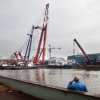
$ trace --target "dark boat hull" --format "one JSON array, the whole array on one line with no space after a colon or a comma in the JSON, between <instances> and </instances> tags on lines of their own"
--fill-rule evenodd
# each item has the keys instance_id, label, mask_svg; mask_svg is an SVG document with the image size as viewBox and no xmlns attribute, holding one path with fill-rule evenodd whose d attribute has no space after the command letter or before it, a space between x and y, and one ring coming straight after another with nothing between
<instances>
[{"instance_id":1,"label":"dark boat hull","mask_svg":"<svg viewBox=\"0 0 100 100\"><path fill-rule=\"evenodd\" d=\"M15 70L26 69L33 69L37 67L35 66L30 66L32 67L24 66L0 66L0 69L4 70L3 69L11 70Z\"/></svg>"}]
</instances>

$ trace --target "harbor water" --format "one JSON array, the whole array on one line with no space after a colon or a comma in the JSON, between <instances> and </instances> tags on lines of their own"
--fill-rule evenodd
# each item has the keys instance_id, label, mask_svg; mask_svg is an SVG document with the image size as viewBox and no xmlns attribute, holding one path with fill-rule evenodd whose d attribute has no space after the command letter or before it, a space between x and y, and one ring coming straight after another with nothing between
<instances>
[{"instance_id":1,"label":"harbor water","mask_svg":"<svg viewBox=\"0 0 100 100\"><path fill-rule=\"evenodd\" d=\"M91 95L100 96L100 70L88 70L90 71L83 69L85 70L81 69L82 70L76 69L45 69L41 68L43 69L35 69L19 70L0 70L0 76L3 76L11 78L18 79L33 83L37 82L39 84L44 84L52 86L56 86L64 88L67 88L67 86L69 82L70 81L74 79L72 78L76 75L79 75L80 77L80 81L81 81L86 84L87 87L89 92Z\"/></svg>"}]
</instances>

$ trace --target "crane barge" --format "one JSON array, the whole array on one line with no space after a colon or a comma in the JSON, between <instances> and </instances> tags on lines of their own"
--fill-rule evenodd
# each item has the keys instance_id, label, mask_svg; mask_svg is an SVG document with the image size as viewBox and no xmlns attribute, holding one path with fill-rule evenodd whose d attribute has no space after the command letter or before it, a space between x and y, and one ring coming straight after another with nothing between
<instances>
[{"instance_id":1,"label":"crane barge","mask_svg":"<svg viewBox=\"0 0 100 100\"><path fill-rule=\"evenodd\" d=\"M42 63L43 65L45 60L46 46L47 33L48 21L49 18L48 15L49 10L48 12L49 6L49 4L46 5L45 13L43 21L43 26L42 27L40 26L35 27L35 29L41 29L42 30L41 33L39 42L37 52L34 58L33 62L36 64L40 63L39 62L39 59L42 58ZM42 50L40 50L41 46L42 48ZM42 46L42 42L43 44L43 48Z\"/></svg>"},{"instance_id":2,"label":"crane barge","mask_svg":"<svg viewBox=\"0 0 100 100\"><path fill-rule=\"evenodd\" d=\"M28 67L28 64L32 63L32 67L34 64L39 64L40 59L42 59L41 61L43 62L40 64L44 64L45 62L46 49L46 45L47 33L48 22L49 16L48 18L49 8L49 4L46 4L46 6L45 11L43 16L44 18L43 17L43 22L42 26L37 26L39 25L35 26L37 25L34 26L33 24L31 31L31 33L27 35L29 36L27 43L24 44L26 45L24 45L17 51L13 53L14 54L9 57L8 66L12 67L14 66L19 67L17 66L23 67L21 66L26 67ZM41 30L41 32L39 42L36 49L37 50L35 55L33 59L31 61L30 59L30 55L32 44L33 34L34 30L38 30L37 29ZM24 56L23 54L22 56L23 52L22 54L22 48L24 51L23 47L27 48L26 49ZM15 59L12 58L17 58Z\"/></svg>"}]
</instances>

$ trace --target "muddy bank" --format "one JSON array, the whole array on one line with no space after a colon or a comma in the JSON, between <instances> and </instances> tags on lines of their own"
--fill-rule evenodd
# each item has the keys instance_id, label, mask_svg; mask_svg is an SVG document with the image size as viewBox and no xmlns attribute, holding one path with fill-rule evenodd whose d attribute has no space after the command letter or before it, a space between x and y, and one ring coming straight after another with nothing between
<instances>
[{"instance_id":1,"label":"muddy bank","mask_svg":"<svg viewBox=\"0 0 100 100\"><path fill-rule=\"evenodd\" d=\"M24 93L20 91L16 90L13 89L4 85L0 84L0 100L42 100L42 99L37 98L30 95Z\"/></svg>"}]
</instances>

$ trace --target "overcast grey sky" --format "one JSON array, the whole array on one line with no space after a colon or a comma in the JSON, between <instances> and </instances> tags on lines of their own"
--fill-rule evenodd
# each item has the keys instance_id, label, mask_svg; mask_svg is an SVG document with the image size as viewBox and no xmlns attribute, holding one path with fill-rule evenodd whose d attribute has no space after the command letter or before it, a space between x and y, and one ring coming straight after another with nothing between
<instances>
[{"instance_id":1,"label":"overcast grey sky","mask_svg":"<svg viewBox=\"0 0 100 100\"><path fill-rule=\"evenodd\" d=\"M100 51L99 45L100 45L100 19L100 0L0 0L0 56L8 57L17 50L25 43L27 36L27 34L31 28L36 22L43 11L44 8L45 10L45 6L48 2L49 4L49 21L48 25L47 42L47 49L49 44L51 44L52 47L61 47L61 50L56 50L58 49L52 50L52 56L56 56L57 57L61 56L62 57L66 57L73 54L72 52L73 50L73 40L75 37L86 52L87 53L99 53ZM80 49L79 49L76 44L76 53L79 52L81 53ZM48 56L49 55L47 51L47 58Z\"/></svg>"}]
</instances>

